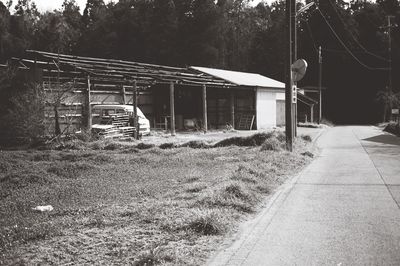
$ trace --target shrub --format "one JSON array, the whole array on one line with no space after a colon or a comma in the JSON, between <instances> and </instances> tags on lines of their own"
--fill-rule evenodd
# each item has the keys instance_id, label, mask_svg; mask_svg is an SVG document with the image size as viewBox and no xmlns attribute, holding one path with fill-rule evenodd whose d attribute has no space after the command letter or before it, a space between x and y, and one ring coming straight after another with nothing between
<instances>
[{"instance_id":1,"label":"shrub","mask_svg":"<svg viewBox=\"0 0 400 266\"><path fill-rule=\"evenodd\" d=\"M189 142L182 144L181 147L189 147L195 149L201 149L208 148L211 146L202 141L189 141Z\"/></svg>"},{"instance_id":2,"label":"shrub","mask_svg":"<svg viewBox=\"0 0 400 266\"><path fill-rule=\"evenodd\" d=\"M159 148L162 149L169 149L174 148L177 146L173 143L164 143L160 145Z\"/></svg>"},{"instance_id":3,"label":"shrub","mask_svg":"<svg viewBox=\"0 0 400 266\"><path fill-rule=\"evenodd\" d=\"M154 148L155 146L154 144L140 143L136 146L137 149L142 150Z\"/></svg>"},{"instance_id":4,"label":"shrub","mask_svg":"<svg viewBox=\"0 0 400 266\"><path fill-rule=\"evenodd\" d=\"M398 123L389 123L384 129L384 131L394 134L398 136L400 136L400 127Z\"/></svg>"},{"instance_id":5,"label":"shrub","mask_svg":"<svg viewBox=\"0 0 400 266\"><path fill-rule=\"evenodd\" d=\"M272 132L268 132L270 133L258 133L248 137L236 137L225 139L215 144L214 147L218 147L237 146L259 146L263 144L261 143L264 143L266 139L270 138L274 133Z\"/></svg>"},{"instance_id":6,"label":"shrub","mask_svg":"<svg viewBox=\"0 0 400 266\"><path fill-rule=\"evenodd\" d=\"M284 143L283 142L278 140L277 137L273 136L272 137L268 139L262 144L261 151L267 151L265 150L274 151L279 151L283 149L284 145Z\"/></svg>"},{"instance_id":7,"label":"shrub","mask_svg":"<svg viewBox=\"0 0 400 266\"><path fill-rule=\"evenodd\" d=\"M301 135L301 139L308 142L312 142L312 138L308 135Z\"/></svg>"},{"instance_id":8,"label":"shrub","mask_svg":"<svg viewBox=\"0 0 400 266\"><path fill-rule=\"evenodd\" d=\"M193 209L192 212L192 217L190 223L185 228L195 232L199 234L206 235L219 235L226 231L226 223L222 221L222 218L217 211L213 210L203 209Z\"/></svg>"},{"instance_id":9,"label":"shrub","mask_svg":"<svg viewBox=\"0 0 400 266\"><path fill-rule=\"evenodd\" d=\"M11 107L1 121L2 132L0 132L0 138L3 145L35 144L43 141L45 128L44 117L45 99L44 92L41 86L31 83L33 84L26 84L21 88L15 88L17 93L10 98Z\"/></svg>"}]
</instances>

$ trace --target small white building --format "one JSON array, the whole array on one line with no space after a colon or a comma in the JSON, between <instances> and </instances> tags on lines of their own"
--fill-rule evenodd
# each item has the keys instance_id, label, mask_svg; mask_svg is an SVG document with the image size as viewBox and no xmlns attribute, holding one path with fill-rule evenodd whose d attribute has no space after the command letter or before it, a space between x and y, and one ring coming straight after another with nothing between
<instances>
[{"instance_id":1,"label":"small white building","mask_svg":"<svg viewBox=\"0 0 400 266\"><path fill-rule=\"evenodd\" d=\"M255 126L256 129L268 129L273 127L282 126L285 124L285 84L270 78L263 76L259 74L242 72L218 69L202 67L191 67L191 69L225 80L238 86L241 90L245 90L254 92L254 104Z\"/></svg>"}]
</instances>

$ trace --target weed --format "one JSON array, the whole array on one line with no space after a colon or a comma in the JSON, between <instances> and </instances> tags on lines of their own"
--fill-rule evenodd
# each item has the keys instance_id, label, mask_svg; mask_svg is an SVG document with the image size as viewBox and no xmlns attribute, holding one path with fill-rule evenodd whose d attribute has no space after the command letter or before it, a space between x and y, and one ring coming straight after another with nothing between
<instances>
[{"instance_id":1,"label":"weed","mask_svg":"<svg viewBox=\"0 0 400 266\"><path fill-rule=\"evenodd\" d=\"M314 157L314 154L308 151L301 153L301 155L312 158Z\"/></svg>"},{"instance_id":2,"label":"weed","mask_svg":"<svg viewBox=\"0 0 400 266\"><path fill-rule=\"evenodd\" d=\"M128 147L124 149L123 148L122 153L128 154L137 153L138 153L141 151L135 147Z\"/></svg>"},{"instance_id":3,"label":"weed","mask_svg":"<svg viewBox=\"0 0 400 266\"><path fill-rule=\"evenodd\" d=\"M136 266L151 266L155 265L160 264L160 260L157 257L153 250L150 250L139 255L138 259L134 261L133 265Z\"/></svg>"},{"instance_id":4,"label":"weed","mask_svg":"<svg viewBox=\"0 0 400 266\"><path fill-rule=\"evenodd\" d=\"M117 150L122 148L124 146L119 143L113 142L110 143L109 143L104 146L104 150Z\"/></svg>"},{"instance_id":5,"label":"weed","mask_svg":"<svg viewBox=\"0 0 400 266\"><path fill-rule=\"evenodd\" d=\"M307 142L312 142L312 138L308 135L301 135L301 139Z\"/></svg>"},{"instance_id":6,"label":"weed","mask_svg":"<svg viewBox=\"0 0 400 266\"><path fill-rule=\"evenodd\" d=\"M59 144L55 146L55 149L58 150L84 150L87 148L87 144L83 141L79 140L72 140L70 141L60 142Z\"/></svg>"},{"instance_id":7,"label":"weed","mask_svg":"<svg viewBox=\"0 0 400 266\"><path fill-rule=\"evenodd\" d=\"M261 193L265 194L269 194L271 191L270 187L267 185L259 185L255 187L257 188L256 189Z\"/></svg>"},{"instance_id":8,"label":"weed","mask_svg":"<svg viewBox=\"0 0 400 266\"><path fill-rule=\"evenodd\" d=\"M163 149L171 149L176 147L177 146L173 143L164 143L158 146L160 147L158 148Z\"/></svg>"},{"instance_id":9,"label":"weed","mask_svg":"<svg viewBox=\"0 0 400 266\"><path fill-rule=\"evenodd\" d=\"M57 164L52 166L47 169L47 172L50 173L54 174L57 176L69 179L75 179L77 178L86 172L94 168L95 167L91 165L86 163L59 163Z\"/></svg>"},{"instance_id":10,"label":"weed","mask_svg":"<svg viewBox=\"0 0 400 266\"><path fill-rule=\"evenodd\" d=\"M384 129L384 131L391 133L395 135L400 136L400 127L398 123L389 123Z\"/></svg>"},{"instance_id":11,"label":"weed","mask_svg":"<svg viewBox=\"0 0 400 266\"><path fill-rule=\"evenodd\" d=\"M257 183L257 180L254 175L248 173L240 172L235 172L231 178L233 180L238 181L242 181L246 183L250 183L255 184Z\"/></svg>"},{"instance_id":12,"label":"weed","mask_svg":"<svg viewBox=\"0 0 400 266\"><path fill-rule=\"evenodd\" d=\"M284 144L280 141L274 136L268 139L262 144L261 151L267 151L265 150L272 151L280 151L284 148L283 147Z\"/></svg>"},{"instance_id":13,"label":"weed","mask_svg":"<svg viewBox=\"0 0 400 266\"><path fill-rule=\"evenodd\" d=\"M186 183L192 183L197 181L201 178L195 176L193 177L189 177L186 179L185 180Z\"/></svg>"},{"instance_id":14,"label":"weed","mask_svg":"<svg viewBox=\"0 0 400 266\"><path fill-rule=\"evenodd\" d=\"M92 227L102 228L108 225L105 219L104 215L100 214L101 213L96 213L93 218L90 219L88 223L84 224L87 226Z\"/></svg>"},{"instance_id":15,"label":"weed","mask_svg":"<svg viewBox=\"0 0 400 266\"><path fill-rule=\"evenodd\" d=\"M137 149L142 150L150 149L155 147L155 145L154 144L140 143L136 146Z\"/></svg>"},{"instance_id":16,"label":"weed","mask_svg":"<svg viewBox=\"0 0 400 266\"><path fill-rule=\"evenodd\" d=\"M183 144L179 147L189 147L195 149L202 149L211 148L209 147L211 146L206 143L202 141L190 141L188 142Z\"/></svg>"},{"instance_id":17,"label":"weed","mask_svg":"<svg viewBox=\"0 0 400 266\"><path fill-rule=\"evenodd\" d=\"M264 143L266 139L270 138L273 134L274 133L258 133L248 137L235 137L226 139L219 142L214 145L214 147L218 147L237 146L259 146L263 144L261 143Z\"/></svg>"},{"instance_id":18,"label":"weed","mask_svg":"<svg viewBox=\"0 0 400 266\"><path fill-rule=\"evenodd\" d=\"M249 213L253 212L254 208L254 202L255 198L251 195L245 191L240 183L232 183L218 190L212 191L206 194L204 197L197 201L197 204L201 206L206 206L216 208L232 208L240 212L245 213Z\"/></svg>"},{"instance_id":19,"label":"weed","mask_svg":"<svg viewBox=\"0 0 400 266\"><path fill-rule=\"evenodd\" d=\"M33 156L32 161L38 162L39 161L50 161L51 159L51 155L48 153L38 153Z\"/></svg>"},{"instance_id":20,"label":"weed","mask_svg":"<svg viewBox=\"0 0 400 266\"><path fill-rule=\"evenodd\" d=\"M201 191L206 188L204 185L197 184L195 185L194 186L187 189L186 192L191 193L197 193Z\"/></svg>"},{"instance_id":21,"label":"weed","mask_svg":"<svg viewBox=\"0 0 400 266\"><path fill-rule=\"evenodd\" d=\"M192 217L190 223L185 228L195 232L202 235L220 235L226 231L226 226L221 216L218 212L214 210L204 209L196 209L192 211Z\"/></svg>"},{"instance_id":22,"label":"weed","mask_svg":"<svg viewBox=\"0 0 400 266\"><path fill-rule=\"evenodd\" d=\"M243 190L242 186L238 183L234 183L225 187L224 190L227 193L235 197L240 199L247 200L249 199L249 197Z\"/></svg>"}]
</instances>

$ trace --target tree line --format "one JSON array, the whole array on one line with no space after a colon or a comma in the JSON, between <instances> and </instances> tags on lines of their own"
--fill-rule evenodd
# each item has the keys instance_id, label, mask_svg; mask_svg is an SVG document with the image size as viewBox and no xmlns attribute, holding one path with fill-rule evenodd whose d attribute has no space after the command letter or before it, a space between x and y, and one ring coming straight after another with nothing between
<instances>
[{"instance_id":1,"label":"tree line","mask_svg":"<svg viewBox=\"0 0 400 266\"><path fill-rule=\"evenodd\" d=\"M111 58L176 66L196 65L244 71L256 72L283 81L284 73L285 39L285 1L281 0L268 4L262 2L253 7L250 0L123 0L106 4L103 0L88 0L82 13L75 0L66 0L58 10L39 13L33 0L18 0L13 8L12 1L0 1L0 63L14 56L22 56L26 48L61 53L106 58ZM398 90L399 50L400 36L399 32L400 12L398 0L379 0L375 1L357 0L348 1L338 0L315 0L315 5L298 15L298 57L306 59L309 64L308 73L300 85L318 85L318 47L322 47L323 65L323 85L328 88L324 94L324 110L327 116L340 122L350 122L363 119L367 122L379 120L382 116L382 107L377 101L377 93L387 102ZM390 64L393 68L393 91L387 90ZM388 53L389 38L388 15L391 23L392 54ZM297 10L303 7L305 3L297 1Z\"/></svg>"}]
</instances>

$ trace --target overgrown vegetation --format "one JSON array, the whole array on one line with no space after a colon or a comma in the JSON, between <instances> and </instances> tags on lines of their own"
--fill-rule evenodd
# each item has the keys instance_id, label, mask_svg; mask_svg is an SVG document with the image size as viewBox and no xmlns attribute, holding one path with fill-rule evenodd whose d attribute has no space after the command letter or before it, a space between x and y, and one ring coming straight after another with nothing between
<instances>
[{"instance_id":1,"label":"overgrown vegetation","mask_svg":"<svg viewBox=\"0 0 400 266\"><path fill-rule=\"evenodd\" d=\"M235 146L219 147L194 148L164 145L160 148L149 145L127 145L111 141L83 143L79 149L53 150L0 151L0 264L65 264L73 262L79 264L95 264L100 261L106 264L132 264L143 265L163 264L172 265L203 264L211 252L216 249L226 235L234 231L238 223L256 211L264 199L279 185L310 161L310 157L301 153L309 152L308 142L300 138L296 142L295 152L289 153L282 149L263 149L267 139L281 140L280 136L273 132L260 146L253 146L263 135L255 135L253 142L249 138L235 139ZM55 208L52 212L41 213L31 210L36 206L49 204ZM103 149L92 149L95 143ZM247 143L251 146L236 145Z\"/></svg>"},{"instance_id":2,"label":"overgrown vegetation","mask_svg":"<svg viewBox=\"0 0 400 266\"><path fill-rule=\"evenodd\" d=\"M8 100L8 101L3 108L0 118L1 127L0 132L0 145L16 145L37 143L42 140L45 130L44 112L45 102L44 92L41 86L32 83L26 84L13 82L14 77L10 77L9 84L7 85L1 84L0 87L1 96L5 96L8 97L2 100Z\"/></svg>"},{"instance_id":3,"label":"overgrown vegetation","mask_svg":"<svg viewBox=\"0 0 400 266\"><path fill-rule=\"evenodd\" d=\"M392 122L388 124L384 129L384 131L394 134L398 136L400 136L400 128L399 123L395 122Z\"/></svg>"}]
</instances>

